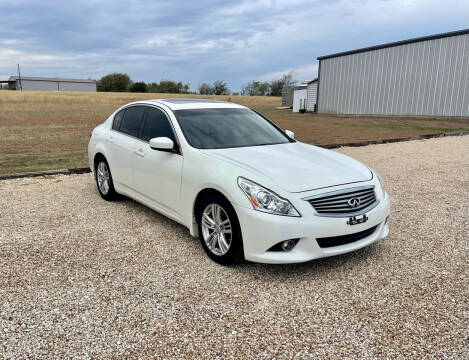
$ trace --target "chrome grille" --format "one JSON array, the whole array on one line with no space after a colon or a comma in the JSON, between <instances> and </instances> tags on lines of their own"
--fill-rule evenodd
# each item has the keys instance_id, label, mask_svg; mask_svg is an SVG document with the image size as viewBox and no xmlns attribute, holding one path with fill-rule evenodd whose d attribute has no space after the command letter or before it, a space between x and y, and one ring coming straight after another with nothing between
<instances>
[{"instance_id":1,"label":"chrome grille","mask_svg":"<svg viewBox=\"0 0 469 360\"><path fill-rule=\"evenodd\" d=\"M378 203L375 195L374 186L363 186L325 193L307 198L305 198L314 208L319 215L326 216L352 216L359 215L374 208Z\"/></svg>"}]
</instances>

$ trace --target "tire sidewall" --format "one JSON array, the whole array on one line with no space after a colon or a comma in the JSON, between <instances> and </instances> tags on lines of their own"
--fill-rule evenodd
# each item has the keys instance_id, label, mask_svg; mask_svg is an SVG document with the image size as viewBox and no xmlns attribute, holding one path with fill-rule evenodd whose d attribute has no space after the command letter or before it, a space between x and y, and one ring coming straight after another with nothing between
<instances>
[{"instance_id":1,"label":"tire sidewall","mask_svg":"<svg viewBox=\"0 0 469 360\"><path fill-rule=\"evenodd\" d=\"M97 187L99 193L102 198L106 200L114 200L116 197L117 193L116 193L114 188L112 174L108 163L104 158L100 158L96 163L95 170L95 180ZM109 190L107 194L103 194L100 189L99 186L97 176L98 167L101 162L103 162L106 166L108 170L109 174Z\"/></svg>"},{"instance_id":2,"label":"tire sidewall","mask_svg":"<svg viewBox=\"0 0 469 360\"><path fill-rule=\"evenodd\" d=\"M228 200L221 196L214 195L210 195L203 199L197 210L196 217L198 228L199 238L204 249L208 256L214 261L223 265L228 265L240 260L244 259L243 252L241 229L238 218L234 209ZM202 231L201 220L203 212L208 205L214 203L222 207L228 216L230 220L232 228L232 241L229 249L227 253L220 256L212 253L205 243Z\"/></svg>"}]
</instances>

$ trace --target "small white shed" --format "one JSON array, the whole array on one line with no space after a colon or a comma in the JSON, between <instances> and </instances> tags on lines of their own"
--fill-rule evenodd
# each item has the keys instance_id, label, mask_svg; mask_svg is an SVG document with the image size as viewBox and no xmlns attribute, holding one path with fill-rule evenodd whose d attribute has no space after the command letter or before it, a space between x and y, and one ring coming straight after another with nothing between
<instances>
[{"instance_id":1,"label":"small white shed","mask_svg":"<svg viewBox=\"0 0 469 360\"><path fill-rule=\"evenodd\" d=\"M317 80L317 78L313 80L307 83L307 89L306 111L311 112L316 112L317 110L317 105L316 107L317 101L317 100L318 78Z\"/></svg>"},{"instance_id":2,"label":"small white shed","mask_svg":"<svg viewBox=\"0 0 469 360\"><path fill-rule=\"evenodd\" d=\"M307 90L307 85L305 84L306 85L301 85L297 86L294 88L293 97L293 112L299 112L303 110L304 111L306 110Z\"/></svg>"}]
</instances>

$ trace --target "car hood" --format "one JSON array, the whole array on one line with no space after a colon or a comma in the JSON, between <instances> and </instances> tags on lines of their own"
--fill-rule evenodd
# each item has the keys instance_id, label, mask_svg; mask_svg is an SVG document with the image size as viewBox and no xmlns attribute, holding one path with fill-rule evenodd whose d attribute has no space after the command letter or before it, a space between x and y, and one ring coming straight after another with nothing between
<instances>
[{"instance_id":1,"label":"car hood","mask_svg":"<svg viewBox=\"0 0 469 360\"><path fill-rule=\"evenodd\" d=\"M247 170L268 178L274 184L289 192L300 192L344 184L372 180L372 173L366 166L356 160L337 152L298 142L293 143L221 149L200 150L205 154L237 165Z\"/></svg>"}]
</instances>

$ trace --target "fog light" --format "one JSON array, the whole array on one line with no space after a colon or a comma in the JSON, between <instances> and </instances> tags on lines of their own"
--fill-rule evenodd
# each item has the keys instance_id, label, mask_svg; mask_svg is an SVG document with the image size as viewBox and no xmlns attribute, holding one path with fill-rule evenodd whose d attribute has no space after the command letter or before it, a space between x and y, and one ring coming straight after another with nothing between
<instances>
[{"instance_id":1,"label":"fog light","mask_svg":"<svg viewBox=\"0 0 469 360\"><path fill-rule=\"evenodd\" d=\"M288 252L290 251L296 246L300 239L296 238L297 239L292 239L281 241L276 244L267 250L267 251L284 252Z\"/></svg>"},{"instance_id":2,"label":"fog light","mask_svg":"<svg viewBox=\"0 0 469 360\"><path fill-rule=\"evenodd\" d=\"M286 252L290 251L295 247L296 243L292 240L287 240L283 242L281 246L282 250Z\"/></svg>"}]
</instances>

